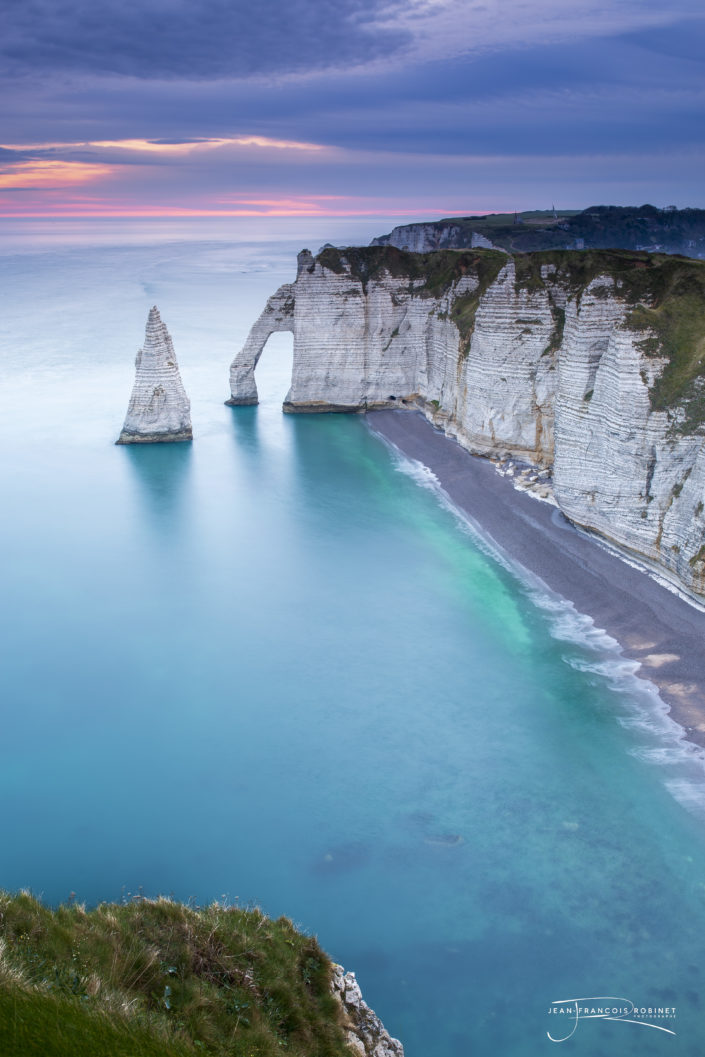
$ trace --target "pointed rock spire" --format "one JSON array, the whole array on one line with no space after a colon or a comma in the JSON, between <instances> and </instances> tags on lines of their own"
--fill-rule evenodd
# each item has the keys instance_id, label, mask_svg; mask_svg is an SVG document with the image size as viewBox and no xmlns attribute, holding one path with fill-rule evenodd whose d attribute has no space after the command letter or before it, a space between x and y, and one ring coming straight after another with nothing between
<instances>
[{"instance_id":1,"label":"pointed rock spire","mask_svg":"<svg viewBox=\"0 0 705 1057\"><path fill-rule=\"evenodd\" d=\"M154 305L149 313L146 329L144 347L138 351L135 363L136 376L123 428L117 443L124 444L192 440L192 430L190 412L190 403L183 386L170 335L161 319L158 309Z\"/></svg>"}]
</instances>

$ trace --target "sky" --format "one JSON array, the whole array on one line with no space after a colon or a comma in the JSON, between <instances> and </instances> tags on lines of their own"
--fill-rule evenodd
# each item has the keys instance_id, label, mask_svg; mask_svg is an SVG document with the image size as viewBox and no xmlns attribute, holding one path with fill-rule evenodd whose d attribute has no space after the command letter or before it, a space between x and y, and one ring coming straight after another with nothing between
<instances>
[{"instance_id":1,"label":"sky","mask_svg":"<svg viewBox=\"0 0 705 1057\"><path fill-rule=\"evenodd\" d=\"M380 216L404 219L553 207L579 209L598 204L705 206L705 11L700 0L424 0L111 0L2 0L0 15L0 216Z\"/></svg>"}]
</instances>

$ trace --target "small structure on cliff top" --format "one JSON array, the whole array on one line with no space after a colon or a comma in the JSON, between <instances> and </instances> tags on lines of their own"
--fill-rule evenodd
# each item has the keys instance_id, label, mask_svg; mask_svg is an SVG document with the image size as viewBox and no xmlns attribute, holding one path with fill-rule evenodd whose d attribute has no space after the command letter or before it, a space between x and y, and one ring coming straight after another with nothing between
<instances>
[{"instance_id":1,"label":"small structure on cliff top","mask_svg":"<svg viewBox=\"0 0 705 1057\"><path fill-rule=\"evenodd\" d=\"M170 335L155 305L149 313L146 329L144 347L138 351L135 363L136 369L135 380L123 428L116 443L120 444L188 441L192 439L190 404L182 383Z\"/></svg>"}]
</instances>

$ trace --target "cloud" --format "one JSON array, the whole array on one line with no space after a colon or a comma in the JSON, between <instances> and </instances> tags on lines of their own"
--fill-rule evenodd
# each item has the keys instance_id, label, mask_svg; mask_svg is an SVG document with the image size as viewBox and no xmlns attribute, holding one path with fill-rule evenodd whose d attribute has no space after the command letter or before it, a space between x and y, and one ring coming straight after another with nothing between
<instances>
[{"instance_id":1,"label":"cloud","mask_svg":"<svg viewBox=\"0 0 705 1057\"><path fill-rule=\"evenodd\" d=\"M529 48L539 45L568 44L575 41L609 37L628 32L667 26L681 16L684 9L700 15L699 0L681 0L679 13L654 0L520 0L411 0L401 12L390 12L390 18L380 20L379 27L403 29L412 39L407 56L425 60Z\"/></svg>"},{"instance_id":2,"label":"cloud","mask_svg":"<svg viewBox=\"0 0 705 1057\"><path fill-rule=\"evenodd\" d=\"M489 0L258 0L255 4L239 0L92 0L4 0L0 44L0 55L14 73L29 72L39 75L60 72L135 77L145 80L203 80L299 77L363 67L381 71L390 66L400 68L418 62L572 42L668 26L679 17L700 15L697 0L679 0L677 11L654 0Z\"/></svg>"},{"instance_id":3,"label":"cloud","mask_svg":"<svg viewBox=\"0 0 705 1057\"><path fill-rule=\"evenodd\" d=\"M470 144L481 151L498 149L503 139L506 150L533 137L553 150L551 139L596 138L592 146L601 150L616 135L640 149L646 126L666 144L696 134L693 124L702 119L703 62L671 56L670 52L688 47L694 55L705 55L704 21L671 25L667 38L669 53L657 50L663 31L643 30L622 36L562 44L527 44L520 50L429 60L399 67L389 63L382 69L329 73L282 82L269 80L157 80L97 75L7 80L0 88L5 104L4 137L19 144L56 137L65 141L186 140L258 136L286 142L365 147L383 146L404 151L426 144L430 151L465 152Z\"/></svg>"},{"instance_id":4,"label":"cloud","mask_svg":"<svg viewBox=\"0 0 705 1057\"><path fill-rule=\"evenodd\" d=\"M640 47L657 55L663 55L697 63L701 68L705 62L705 52L703 46L703 31L705 27L705 20L701 14L700 18L680 20L673 24L659 28L657 32L647 29L631 32L626 38Z\"/></svg>"},{"instance_id":5,"label":"cloud","mask_svg":"<svg viewBox=\"0 0 705 1057\"><path fill-rule=\"evenodd\" d=\"M258 0L253 4L237 0L102 0L4 0L0 53L15 70L89 72L145 78L211 79L300 72L359 63L388 54L406 43L409 34L393 25L380 26L376 20L383 9L391 14L403 8L402 0L277 0Z\"/></svg>"},{"instance_id":6,"label":"cloud","mask_svg":"<svg viewBox=\"0 0 705 1057\"><path fill-rule=\"evenodd\" d=\"M177 159L229 148L253 148L258 150L317 152L326 149L319 144L278 139L256 135L178 140L123 139L105 140L40 142L32 144L0 144L0 161L4 158L8 162L54 154L73 155L77 153L84 155L103 155L107 152L115 158L124 162L132 160L130 156L135 155L140 159Z\"/></svg>"},{"instance_id":7,"label":"cloud","mask_svg":"<svg viewBox=\"0 0 705 1057\"><path fill-rule=\"evenodd\" d=\"M0 191L12 191L41 188L45 188L54 190L81 184L110 175L112 171L110 167L103 165L57 160L35 160L17 162L4 171L0 170Z\"/></svg>"}]
</instances>

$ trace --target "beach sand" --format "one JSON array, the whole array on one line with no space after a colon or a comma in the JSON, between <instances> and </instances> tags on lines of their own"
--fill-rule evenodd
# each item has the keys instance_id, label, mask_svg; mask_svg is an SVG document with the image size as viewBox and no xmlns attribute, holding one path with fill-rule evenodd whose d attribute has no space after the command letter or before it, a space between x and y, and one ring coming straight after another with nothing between
<instances>
[{"instance_id":1,"label":"beach sand","mask_svg":"<svg viewBox=\"0 0 705 1057\"><path fill-rule=\"evenodd\" d=\"M428 466L454 504L477 524L507 556L541 579L550 589L573 603L578 611L592 618L596 627L604 630L622 646L624 656L642 664L637 674L655 683L674 720L685 729L687 739L705 747L705 613L599 544L594 538L572 526L556 507L515 488L510 479L499 474L490 460L472 455L429 423L419 411L380 410L366 414L370 428L397 447L403 454Z\"/></svg>"}]
</instances>

